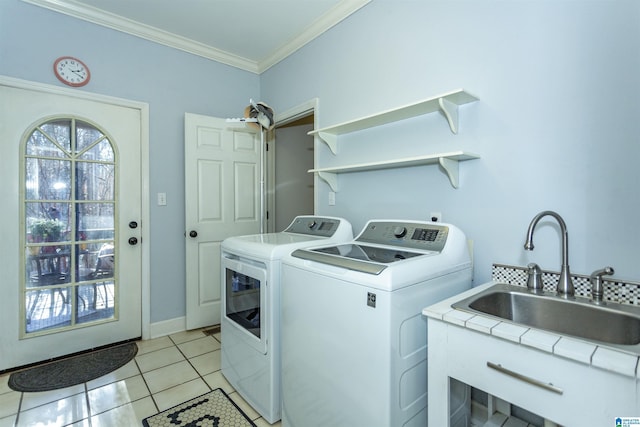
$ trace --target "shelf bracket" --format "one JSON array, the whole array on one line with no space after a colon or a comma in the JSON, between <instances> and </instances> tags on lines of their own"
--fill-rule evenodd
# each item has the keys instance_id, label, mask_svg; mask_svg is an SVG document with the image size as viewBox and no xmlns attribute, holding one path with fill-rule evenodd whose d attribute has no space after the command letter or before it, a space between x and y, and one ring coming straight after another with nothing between
<instances>
[{"instance_id":1,"label":"shelf bracket","mask_svg":"<svg viewBox=\"0 0 640 427\"><path fill-rule=\"evenodd\" d=\"M325 142L335 156L337 153L337 139L338 139L336 134L334 134L326 132L319 132L318 134L321 139Z\"/></svg>"},{"instance_id":2,"label":"shelf bracket","mask_svg":"<svg viewBox=\"0 0 640 427\"><path fill-rule=\"evenodd\" d=\"M445 116L453 133L457 135L458 129L458 105L444 98L438 98L439 105L441 110Z\"/></svg>"},{"instance_id":3,"label":"shelf bracket","mask_svg":"<svg viewBox=\"0 0 640 427\"><path fill-rule=\"evenodd\" d=\"M327 172L317 172L319 177L325 181L331 187L332 191L337 192L338 192L338 182L337 175L339 174Z\"/></svg>"},{"instance_id":4,"label":"shelf bracket","mask_svg":"<svg viewBox=\"0 0 640 427\"><path fill-rule=\"evenodd\" d=\"M460 161L444 157L439 157L439 164L444 170L447 174L451 183L454 188L459 188L459 162Z\"/></svg>"}]
</instances>

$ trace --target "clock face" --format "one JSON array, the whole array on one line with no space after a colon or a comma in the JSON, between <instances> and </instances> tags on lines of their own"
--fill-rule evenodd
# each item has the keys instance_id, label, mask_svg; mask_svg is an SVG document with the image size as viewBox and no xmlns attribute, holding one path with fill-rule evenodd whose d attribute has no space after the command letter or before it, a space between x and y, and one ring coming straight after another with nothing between
<instances>
[{"instance_id":1,"label":"clock face","mask_svg":"<svg viewBox=\"0 0 640 427\"><path fill-rule=\"evenodd\" d=\"M86 85L90 79L90 72L87 66L81 61L72 57L61 57L56 60L53 67L56 77L62 82L70 86L77 87Z\"/></svg>"}]
</instances>

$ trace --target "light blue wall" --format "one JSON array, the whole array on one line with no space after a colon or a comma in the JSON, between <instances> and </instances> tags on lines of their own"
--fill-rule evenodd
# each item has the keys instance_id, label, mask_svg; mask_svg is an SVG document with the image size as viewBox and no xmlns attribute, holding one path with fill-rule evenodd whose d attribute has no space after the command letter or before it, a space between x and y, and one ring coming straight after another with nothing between
<instances>
[{"instance_id":1,"label":"light blue wall","mask_svg":"<svg viewBox=\"0 0 640 427\"><path fill-rule=\"evenodd\" d=\"M259 79L257 75L121 33L15 0L0 0L0 74L22 79L61 86L52 73L52 63L58 56L69 55L80 58L88 64L92 73L91 82L81 90L145 102L150 106L150 212L151 226L151 321L156 322L185 316L184 172L184 113L188 112L220 117L238 117L250 98L259 98ZM155 203L157 192L167 192L167 206L158 207Z\"/></svg>"},{"instance_id":2,"label":"light blue wall","mask_svg":"<svg viewBox=\"0 0 640 427\"><path fill-rule=\"evenodd\" d=\"M464 149L481 155L482 159L461 163L461 189L454 190L443 173L435 166L340 175L336 206L328 206L328 185L319 180L317 213L347 217L358 231L371 218L427 219L431 211L441 211L445 221L459 225L474 242L475 284L489 280L491 263L525 264L537 261L543 269L560 270L559 230L552 220L541 222L535 236L535 252L522 250L528 224L536 213L549 209L559 212L568 224L571 272L587 274L607 264L615 267L617 277L640 280L638 211L640 207L640 142L640 2L632 0L547 0L527 1L477 0L469 1L435 0L406 1L373 0L370 4L261 76L262 99L281 112L317 96L320 100L319 120L321 128L402 105L462 87L480 98L480 102L461 107L460 134L452 135L439 113L343 137L336 157L321 143L316 148L317 166L339 165Z\"/></svg>"},{"instance_id":3,"label":"light blue wall","mask_svg":"<svg viewBox=\"0 0 640 427\"><path fill-rule=\"evenodd\" d=\"M342 175L335 208L327 204L328 186L319 182L317 213L347 217L359 230L369 218L384 217L426 219L431 211L442 211L445 220L460 226L475 243L476 284L488 280L492 262L522 265L534 260L547 269L558 270L560 257L557 229L551 222L541 223L535 239L536 249L532 254L521 250L527 225L536 212L550 208L559 212L568 223L572 272L587 273L608 263L616 267L618 277L640 280L637 244L640 239L635 213L640 207L639 185L640 133L640 3L635 0L517 0L509 1L487 0L376 0L259 77L252 74L14 0L0 0L0 75L59 85L50 69L54 59L65 54L80 57L92 68L92 82L82 90L146 102L150 104L151 286L151 322L184 316L184 204L183 121L184 111L221 117L238 116L250 97L262 99L281 112L318 96L320 100L319 120L323 127L463 87L480 98L479 102L461 108L460 134L453 136L440 115L434 114L344 138L339 155L334 157L323 144L316 149L318 165L344 164L462 149L480 154L482 159L461 163L461 188L455 191L436 166ZM156 192L167 192L168 205L160 208L154 204Z\"/></svg>"}]
</instances>

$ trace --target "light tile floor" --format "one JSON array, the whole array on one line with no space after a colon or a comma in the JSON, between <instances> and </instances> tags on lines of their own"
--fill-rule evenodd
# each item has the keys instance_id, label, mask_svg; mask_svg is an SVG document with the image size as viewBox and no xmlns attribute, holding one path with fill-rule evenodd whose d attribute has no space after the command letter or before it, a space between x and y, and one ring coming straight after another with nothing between
<instances>
[{"instance_id":1,"label":"light tile floor","mask_svg":"<svg viewBox=\"0 0 640 427\"><path fill-rule=\"evenodd\" d=\"M116 371L92 381L79 385L49 392L29 393L14 392L8 386L9 373L0 377L0 427L65 426L83 427L140 426L143 419L217 388L222 388L241 409L260 427L270 426L233 388L222 375L220 365L220 335L206 336L201 330L184 332L152 340L137 342L139 350L134 360ZM281 426L280 421L273 426Z\"/></svg>"}]
</instances>

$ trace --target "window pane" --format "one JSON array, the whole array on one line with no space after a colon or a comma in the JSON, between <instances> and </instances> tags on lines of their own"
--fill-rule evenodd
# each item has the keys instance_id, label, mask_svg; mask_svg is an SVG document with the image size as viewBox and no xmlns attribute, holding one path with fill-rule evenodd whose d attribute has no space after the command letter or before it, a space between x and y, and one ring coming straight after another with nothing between
<instances>
[{"instance_id":1,"label":"window pane","mask_svg":"<svg viewBox=\"0 0 640 427\"><path fill-rule=\"evenodd\" d=\"M71 318L69 307L71 292L71 287L60 287L48 289L27 291L25 300L26 308L26 333L54 327L69 325Z\"/></svg>"},{"instance_id":2,"label":"window pane","mask_svg":"<svg viewBox=\"0 0 640 427\"><path fill-rule=\"evenodd\" d=\"M71 266L70 257L70 246L66 245L62 246L48 246L32 247L27 257L26 267L27 287L32 288L47 286L51 286L70 282L70 270Z\"/></svg>"},{"instance_id":3,"label":"window pane","mask_svg":"<svg viewBox=\"0 0 640 427\"><path fill-rule=\"evenodd\" d=\"M94 127L86 123L81 122L77 122L76 127L76 153L80 153L89 147L97 141L104 137L104 134Z\"/></svg>"},{"instance_id":4,"label":"window pane","mask_svg":"<svg viewBox=\"0 0 640 427\"><path fill-rule=\"evenodd\" d=\"M100 242L94 242L84 243L79 241L77 247L78 264L77 262L78 269L76 276L76 281L85 281L92 280L95 275L96 266L98 261L98 256L100 249L104 243Z\"/></svg>"},{"instance_id":5,"label":"window pane","mask_svg":"<svg viewBox=\"0 0 640 427\"><path fill-rule=\"evenodd\" d=\"M96 144L80 155L79 158L85 160L93 160L107 162L114 162L114 153L111 144L107 138L101 140Z\"/></svg>"},{"instance_id":6,"label":"window pane","mask_svg":"<svg viewBox=\"0 0 640 427\"><path fill-rule=\"evenodd\" d=\"M115 181L114 174L115 168L113 164L86 162L76 162L77 193L76 200L109 201L114 200L115 195L114 193Z\"/></svg>"},{"instance_id":7,"label":"window pane","mask_svg":"<svg viewBox=\"0 0 640 427\"><path fill-rule=\"evenodd\" d=\"M71 120L58 120L56 121L49 122L39 127L42 131L53 140L55 141L68 153L72 150L70 149L71 141Z\"/></svg>"},{"instance_id":8,"label":"window pane","mask_svg":"<svg viewBox=\"0 0 640 427\"><path fill-rule=\"evenodd\" d=\"M77 281L93 281L113 277L115 268L115 254L113 242L108 242L104 243L92 243L78 246L87 248L81 249L77 252L78 260L78 271L76 275Z\"/></svg>"},{"instance_id":9,"label":"window pane","mask_svg":"<svg viewBox=\"0 0 640 427\"><path fill-rule=\"evenodd\" d=\"M37 158L26 158L25 192L27 200L69 200L71 196L71 162L64 160L52 160Z\"/></svg>"},{"instance_id":10,"label":"window pane","mask_svg":"<svg viewBox=\"0 0 640 427\"><path fill-rule=\"evenodd\" d=\"M66 157L66 153L63 151L41 132L37 130L35 130L27 142L26 151L27 155L50 157Z\"/></svg>"},{"instance_id":11,"label":"window pane","mask_svg":"<svg viewBox=\"0 0 640 427\"><path fill-rule=\"evenodd\" d=\"M105 319L111 319L115 317L114 296L114 283L112 279L91 284L81 285L77 288L79 301L77 314L76 323L80 324Z\"/></svg>"},{"instance_id":12,"label":"window pane","mask_svg":"<svg viewBox=\"0 0 640 427\"><path fill-rule=\"evenodd\" d=\"M70 203L57 203L31 202L26 204L26 239L27 243L57 242L70 240L72 236L70 236L71 224L69 216Z\"/></svg>"},{"instance_id":13,"label":"window pane","mask_svg":"<svg viewBox=\"0 0 640 427\"><path fill-rule=\"evenodd\" d=\"M114 213L114 203L79 203L76 208L78 213L78 229L80 240L97 240L114 239L114 228L115 224Z\"/></svg>"}]
</instances>

